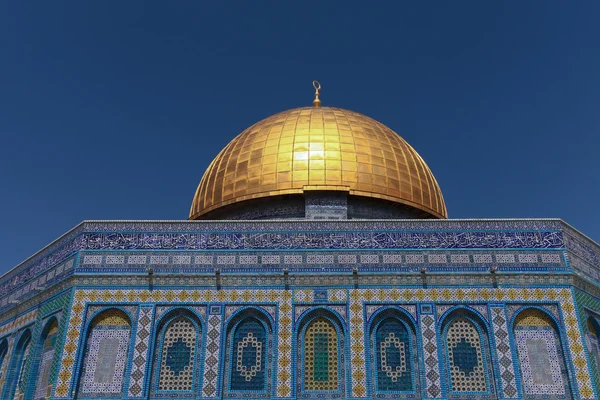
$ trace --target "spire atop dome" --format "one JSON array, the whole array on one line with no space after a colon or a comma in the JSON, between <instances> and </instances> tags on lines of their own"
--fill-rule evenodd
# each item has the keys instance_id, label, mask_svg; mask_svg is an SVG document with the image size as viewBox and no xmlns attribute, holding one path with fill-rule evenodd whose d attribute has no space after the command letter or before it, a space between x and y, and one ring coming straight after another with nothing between
<instances>
[{"instance_id":1,"label":"spire atop dome","mask_svg":"<svg viewBox=\"0 0 600 400\"><path fill-rule=\"evenodd\" d=\"M314 87L316 91L315 94L315 98L313 101L313 107L321 107L321 101L319 98L320 93L321 85L317 80L313 80L313 87Z\"/></svg>"}]
</instances>

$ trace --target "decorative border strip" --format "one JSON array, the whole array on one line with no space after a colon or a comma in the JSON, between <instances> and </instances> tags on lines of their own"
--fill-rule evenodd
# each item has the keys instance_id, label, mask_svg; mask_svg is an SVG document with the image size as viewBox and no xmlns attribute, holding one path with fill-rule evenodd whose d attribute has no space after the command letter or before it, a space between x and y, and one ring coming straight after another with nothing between
<instances>
[{"instance_id":1,"label":"decorative border strip","mask_svg":"<svg viewBox=\"0 0 600 400\"><path fill-rule=\"evenodd\" d=\"M221 336L222 316L220 310L218 314L210 315L207 321L207 335L206 352L204 366L204 377L202 391L203 396L211 398L217 396L219 392L217 388L217 384L219 376L220 346Z\"/></svg>"},{"instance_id":2,"label":"decorative border strip","mask_svg":"<svg viewBox=\"0 0 600 400\"><path fill-rule=\"evenodd\" d=\"M3 336L8 333L18 329L23 326L35 320L37 316L38 310L34 308L34 310L22 315L11 321L1 326L0 327L0 336Z\"/></svg>"},{"instance_id":3,"label":"decorative border strip","mask_svg":"<svg viewBox=\"0 0 600 400\"><path fill-rule=\"evenodd\" d=\"M517 398L518 394L514 364L510 344L510 334L507 325L507 318L504 307L500 306L490 306L492 317L492 323L494 339L495 340L500 377L502 384L502 389L505 398Z\"/></svg>"},{"instance_id":4,"label":"decorative border strip","mask_svg":"<svg viewBox=\"0 0 600 400\"><path fill-rule=\"evenodd\" d=\"M441 376L439 366L438 349L437 342L438 344L436 325L436 319L433 313L433 306L431 306L431 313L424 313L422 307L420 314L420 327L422 334L422 349L424 357L426 388L429 398L441 398L442 391L441 386Z\"/></svg>"},{"instance_id":5,"label":"decorative border strip","mask_svg":"<svg viewBox=\"0 0 600 400\"><path fill-rule=\"evenodd\" d=\"M334 249L471 249L479 248L508 249L552 249L565 248L562 233L554 231L480 232L472 231L450 232L433 231L427 232L410 232L397 230L388 232L372 231L358 231L350 232L328 231L324 232L314 231L303 232L295 230L291 232L273 232L251 233L240 232L226 233L88 233L82 234L81 250L257 250L278 250L301 249L323 250Z\"/></svg>"},{"instance_id":6,"label":"decorative border strip","mask_svg":"<svg viewBox=\"0 0 600 400\"><path fill-rule=\"evenodd\" d=\"M143 397L144 380L149 349L149 343L154 319L153 317L154 307L150 306L142 306L139 310L137 325L137 330L135 340L134 353L132 363L128 393L128 397Z\"/></svg>"},{"instance_id":7,"label":"decorative border strip","mask_svg":"<svg viewBox=\"0 0 600 400\"><path fill-rule=\"evenodd\" d=\"M457 249L459 250L433 250L429 251L391 250L386 251L378 250L365 254L360 251L314 251L292 252L286 250L283 257L279 254L250 255L245 252L203 252L199 254L192 252L187 254L150 251L144 253L118 252L109 251L103 252L83 252L77 271L81 272L112 271L118 272L143 270L148 266L152 266L156 272L176 270L182 272L202 271L208 268L239 268L248 271L250 267L259 267L262 272L266 265L279 268L286 267L297 270L309 268L313 265L355 266L364 269L398 268L413 269L426 265L433 270L445 270L449 268L458 268L462 270L487 270L492 264L502 270L507 270L516 268L532 270L566 268L563 249L549 249L533 251L513 250L498 250L494 251Z\"/></svg>"}]
</instances>

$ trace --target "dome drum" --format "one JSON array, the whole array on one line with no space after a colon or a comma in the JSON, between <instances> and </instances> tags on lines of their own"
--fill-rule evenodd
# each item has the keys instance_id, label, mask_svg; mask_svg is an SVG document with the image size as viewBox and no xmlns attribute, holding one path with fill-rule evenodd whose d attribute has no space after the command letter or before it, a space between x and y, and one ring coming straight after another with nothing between
<instances>
[{"instance_id":1,"label":"dome drum","mask_svg":"<svg viewBox=\"0 0 600 400\"><path fill-rule=\"evenodd\" d=\"M430 214L417 208L388 200L350 195L348 191L305 190L303 194L291 194L263 197L233 203L226 206L219 207L202 215L197 219L204 220L248 220L271 219L412 219L416 218L423 219L433 218Z\"/></svg>"}]
</instances>

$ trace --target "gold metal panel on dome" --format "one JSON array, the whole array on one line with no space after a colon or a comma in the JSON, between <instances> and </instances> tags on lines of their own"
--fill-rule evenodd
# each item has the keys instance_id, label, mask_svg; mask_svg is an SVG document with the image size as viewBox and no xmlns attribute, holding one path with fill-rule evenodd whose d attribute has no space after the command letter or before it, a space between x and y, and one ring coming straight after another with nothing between
<instances>
[{"instance_id":1,"label":"gold metal panel on dome","mask_svg":"<svg viewBox=\"0 0 600 400\"><path fill-rule=\"evenodd\" d=\"M195 219L220 207L251 199L288 194L300 194L307 190L339 190L348 191L350 195L376 198L400 203L417 208L439 218L447 218L447 212L440 188L432 173L424 161L408 143L388 127L360 113L332 107L303 107L289 110L273 115L251 126L231 141L217 156L209 166L201 180L194 197L190 212L190 219Z\"/></svg>"}]
</instances>

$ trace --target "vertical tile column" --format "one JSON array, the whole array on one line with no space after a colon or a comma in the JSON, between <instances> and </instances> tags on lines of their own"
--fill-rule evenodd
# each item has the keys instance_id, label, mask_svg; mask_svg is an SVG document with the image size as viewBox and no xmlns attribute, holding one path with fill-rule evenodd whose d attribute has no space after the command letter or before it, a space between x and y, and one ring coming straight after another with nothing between
<instances>
[{"instance_id":1,"label":"vertical tile column","mask_svg":"<svg viewBox=\"0 0 600 400\"><path fill-rule=\"evenodd\" d=\"M276 392L278 397L286 398L292 396L292 386L291 382L292 372L291 368L292 364L292 342L293 338L292 331L292 293L286 290L281 293L279 300L278 333L277 342L278 350L277 373L277 387Z\"/></svg>"},{"instance_id":2,"label":"vertical tile column","mask_svg":"<svg viewBox=\"0 0 600 400\"><path fill-rule=\"evenodd\" d=\"M575 378L581 399L590 400L595 398L589 367L586 358L585 350L582 340L584 333L581 329L574 300L574 296L572 294L572 290L562 289L559 294L560 298L560 306L563 316L565 326L566 336L569 351L571 354L572 365Z\"/></svg>"},{"instance_id":3,"label":"vertical tile column","mask_svg":"<svg viewBox=\"0 0 600 400\"><path fill-rule=\"evenodd\" d=\"M209 314L207 320L207 326L206 347L204 367L204 377L202 391L202 396L209 398L216 397L218 393L217 386L218 379L220 351L220 346L222 326L222 306L208 306Z\"/></svg>"},{"instance_id":4,"label":"vertical tile column","mask_svg":"<svg viewBox=\"0 0 600 400\"><path fill-rule=\"evenodd\" d=\"M150 337L152 330L152 325L154 320L153 315L154 310L152 306L142 306L139 311L137 325L137 330L135 340L134 353L132 361L128 396L134 398L142 397L145 391L143 391L145 374L148 361L149 345Z\"/></svg>"},{"instance_id":5,"label":"vertical tile column","mask_svg":"<svg viewBox=\"0 0 600 400\"><path fill-rule=\"evenodd\" d=\"M432 304L420 304L419 323L422 339L422 347L421 351L423 355L425 370L425 377L427 398L431 398L435 399L440 398L442 393L441 388L437 341L436 322Z\"/></svg>"},{"instance_id":6,"label":"vertical tile column","mask_svg":"<svg viewBox=\"0 0 600 400\"><path fill-rule=\"evenodd\" d=\"M84 330L84 318L85 304L88 299L84 290L75 290L69 316L66 334L64 341L59 371L57 375L56 386L54 394L54 398L68 398L70 394L71 388L73 381L73 373L75 365L80 338ZM93 294L98 294L94 290Z\"/></svg>"},{"instance_id":7,"label":"vertical tile column","mask_svg":"<svg viewBox=\"0 0 600 400\"><path fill-rule=\"evenodd\" d=\"M518 393L516 386L516 379L514 367L514 362L510 346L509 335L507 324L507 317L503 306L490 306L494 338L496 346L498 364L499 366L503 397L508 399L517 397Z\"/></svg>"},{"instance_id":8,"label":"vertical tile column","mask_svg":"<svg viewBox=\"0 0 600 400\"><path fill-rule=\"evenodd\" d=\"M10 363L14 342L14 335L11 335L8 339L8 343L7 352L2 363L0 366L0 396L2 396L2 391L4 387L5 380L8 373L8 367Z\"/></svg>"},{"instance_id":9,"label":"vertical tile column","mask_svg":"<svg viewBox=\"0 0 600 400\"><path fill-rule=\"evenodd\" d=\"M366 396L366 381L365 358L365 327L363 313L363 295L362 290L354 289L350 291L350 354L351 368L352 390L352 397L361 398Z\"/></svg>"}]
</instances>

